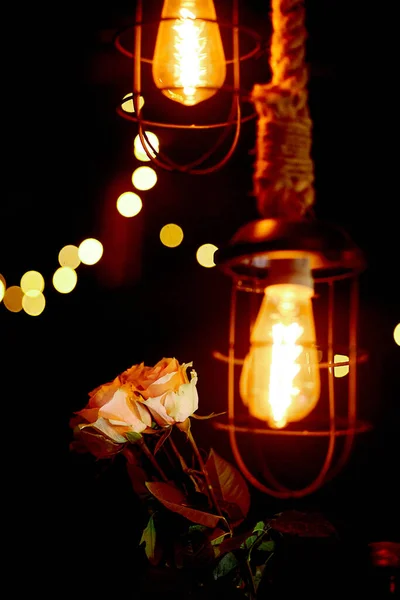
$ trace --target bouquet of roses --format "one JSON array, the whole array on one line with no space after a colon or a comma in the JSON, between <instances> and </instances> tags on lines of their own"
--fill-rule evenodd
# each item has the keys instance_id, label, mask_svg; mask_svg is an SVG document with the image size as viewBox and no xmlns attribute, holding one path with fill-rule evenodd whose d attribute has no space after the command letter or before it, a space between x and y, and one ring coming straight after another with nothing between
<instances>
[{"instance_id":1,"label":"bouquet of roses","mask_svg":"<svg viewBox=\"0 0 400 600\"><path fill-rule=\"evenodd\" d=\"M247 485L238 470L211 449L204 455L195 442L191 428L191 419L208 419L218 415L200 416L196 414L198 407L197 375L191 363L180 364L175 358L164 358L152 367L143 364L134 365L109 382L102 385L90 392L87 406L76 413L71 422L73 433L72 450L88 452L98 459L112 459L119 456L125 460L127 471L134 491L143 502L148 516L139 541L150 564L177 568L205 566L212 572L214 579L230 576L233 583L243 588L246 597L254 597L261 566L265 564L265 554L271 555L273 544L268 535L270 528L268 523L260 522L249 529L243 528L250 506L250 495Z\"/></svg>"}]
</instances>

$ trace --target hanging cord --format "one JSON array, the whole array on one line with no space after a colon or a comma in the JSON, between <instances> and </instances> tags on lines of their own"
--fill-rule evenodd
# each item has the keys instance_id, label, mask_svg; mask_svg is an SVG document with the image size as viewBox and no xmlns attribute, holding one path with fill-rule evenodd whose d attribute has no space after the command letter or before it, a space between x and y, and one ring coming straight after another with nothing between
<instances>
[{"instance_id":1,"label":"hanging cord","mask_svg":"<svg viewBox=\"0 0 400 600\"><path fill-rule=\"evenodd\" d=\"M271 0L273 33L271 44L270 66L272 73L271 83L265 84L256 84L253 89L252 97L258 116L256 151L257 157L253 179L258 211L262 217L301 219L311 208L314 202L314 171L311 156L311 137L312 125L307 104L308 96L306 88L308 74L305 65L305 45L306 37L304 0Z\"/></svg>"}]
</instances>

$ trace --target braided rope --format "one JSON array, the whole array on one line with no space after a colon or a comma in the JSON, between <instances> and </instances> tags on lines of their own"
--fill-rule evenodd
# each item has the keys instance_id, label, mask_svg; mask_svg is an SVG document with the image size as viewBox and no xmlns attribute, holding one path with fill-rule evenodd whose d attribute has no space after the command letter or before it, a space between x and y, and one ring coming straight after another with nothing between
<instances>
[{"instance_id":1,"label":"braided rope","mask_svg":"<svg viewBox=\"0 0 400 600\"><path fill-rule=\"evenodd\" d=\"M308 76L304 62L306 38L304 0L272 0L272 19L273 30L270 61L272 76L271 84L256 84L253 89L252 96L258 115L256 151L257 157L253 179L258 211L265 218L302 218L314 203L314 170L311 158L312 125L307 104L308 96L306 88Z\"/></svg>"}]
</instances>

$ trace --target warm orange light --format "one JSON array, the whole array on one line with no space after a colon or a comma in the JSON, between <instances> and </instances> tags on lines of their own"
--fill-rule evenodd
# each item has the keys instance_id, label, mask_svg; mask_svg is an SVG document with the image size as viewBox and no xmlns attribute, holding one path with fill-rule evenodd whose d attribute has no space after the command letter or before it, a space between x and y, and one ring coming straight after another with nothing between
<instances>
[{"instance_id":1,"label":"warm orange light","mask_svg":"<svg viewBox=\"0 0 400 600\"><path fill-rule=\"evenodd\" d=\"M22 277L20 281L20 286L22 290L25 294L30 293L31 297L35 292L38 294L42 292L44 288L44 278L39 272L35 271L27 271Z\"/></svg>"},{"instance_id":2,"label":"warm orange light","mask_svg":"<svg viewBox=\"0 0 400 600\"><path fill-rule=\"evenodd\" d=\"M65 245L60 251L58 257L59 264L63 267L69 267L75 269L80 265L81 261L79 257L79 250L77 246L73 245Z\"/></svg>"},{"instance_id":3,"label":"warm orange light","mask_svg":"<svg viewBox=\"0 0 400 600\"><path fill-rule=\"evenodd\" d=\"M10 312L14 312L16 313L22 311L22 303L23 293L22 289L18 286L11 286L6 288L3 300L5 306Z\"/></svg>"},{"instance_id":4,"label":"warm orange light","mask_svg":"<svg viewBox=\"0 0 400 600\"><path fill-rule=\"evenodd\" d=\"M123 100L121 104L121 107L124 112L131 113L135 113L134 102L133 104L132 94L127 93L123 98ZM144 98L141 96L139 96L139 109L143 108L144 102Z\"/></svg>"},{"instance_id":5,"label":"warm orange light","mask_svg":"<svg viewBox=\"0 0 400 600\"><path fill-rule=\"evenodd\" d=\"M152 188L156 184L157 180L157 175L155 171L150 167L146 166L143 166L136 168L132 175L132 182L135 188L142 191L148 190Z\"/></svg>"},{"instance_id":6,"label":"warm orange light","mask_svg":"<svg viewBox=\"0 0 400 600\"><path fill-rule=\"evenodd\" d=\"M165 0L162 11L162 20L159 26L154 54L152 71L155 84L169 98L187 106L193 106L213 96L219 88L223 86L226 75L226 62L219 27L216 21L216 12L213 0Z\"/></svg>"},{"instance_id":7,"label":"warm orange light","mask_svg":"<svg viewBox=\"0 0 400 600\"><path fill-rule=\"evenodd\" d=\"M215 252L218 248L213 244L207 243L199 247L196 253L197 260L200 265L207 268L211 268L215 266L214 257Z\"/></svg>"},{"instance_id":8,"label":"warm orange light","mask_svg":"<svg viewBox=\"0 0 400 600\"><path fill-rule=\"evenodd\" d=\"M40 292L34 291L36 292L29 292L23 296L22 301L22 308L28 315L32 316L36 316L40 315L43 311L45 307L45 299L44 295Z\"/></svg>"},{"instance_id":9,"label":"warm orange light","mask_svg":"<svg viewBox=\"0 0 400 600\"><path fill-rule=\"evenodd\" d=\"M289 283L279 283L267 287L256 321L251 334L250 349L243 366L240 382L240 393L252 416L267 421L272 428L284 428L288 422L300 420L310 413L317 403L320 395L320 378L314 321L311 300L313 289L308 285Z\"/></svg>"},{"instance_id":10,"label":"warm orange light","mask_svg":"<svg viewBox=\"0 0 400 600\"><path fill-rule=\"evenodd\" d=\"M334 375L336 378L340 378L346 376L349 372L349 365L343 364L345 365L335 366L334 369ZM349 361L349 357L346 355L335 354L334 357L334 362L335 364L340 363L345 363Z\"/></svg>"},{"instance_id":11,"label":"warm orange light","mask_svg":"<svg viewBox=\"0 0 400 600\"><path fill-rule=\"evenodd\" d=\"M53 276L53 284L55 289L59 292L65 294L69 293L75 288L77 281L77 275L75 270L68 267L59 267L55 272Z\"/></svg>"},{"instance_id":12,"label":"warm orange light","mask_svg":"<svg viewBox=\"0 0 400 600\"><path fill-rule=\"evenodd\" d=\"M400 346L400 323L398 324L397 324L394 330L393 335L395 343Z\"/></svg>"},{"instance_id":13,"label":"warm orange light","mask_svg":"<svg viewBox=\"0 0 400 600\"><path fill-rule=\"evenodd\" d=\"M135 216L141 211L142 207L142 201L140 197L136 194L132 192L128 191L123 193L118 197L116 205L119 213L126 218L130 218Z\"/></svg>"},{"instance_id":14,"label":"warm orange light","mask_svg":"<svg viewBox=\"0 0 400 600\"><path fill-rule=\"evenodd\" d=\"M184 236L182 228L178 225L170 223L164 226L163 226L160 232L160 239L163 245L168 246L166 247L174 248L180 245L182 241Z\"/></svg>"},{"instance_id":15,"label":"warm orange light","mask_svg":"<svg viewBox=\"0 0 400 600\"><path fill-rule=\"evenodd\" d=\"M0 302L2 301L5 293L5 289L6 289L5 285L1 279L0 280Z\"/></svg>"},{"instance_id":16,"label":"warm orange light","mask_svg":"<svg viewBox=\"0 0 400 600\"><path fill-rule=\"evenodd\" d=\"M100 241L94 238L88 238L81 242L78 248L78 254L79 258L83 264L89 265L93 265L97 263L101 258L103 254L103 246Z\"/></svg>"},{"instance_id":17,"label":"warm orange light","mask_svg":"<svg viewBox=\"0 0 400 600\"><path fill-rule=\"evenodd\" d=\"M146 132L145 144L149 151L150 155L154 158L159 150L159 141L157 135L149 131ZM140 138L139 133L134 140L134 154L137 160L144 162L147 162L151 160L147 154L144 148ZM147 142L151 143L152 149ZM152 148L154 148L154 153Z\"/></svg>"}]
</instances>

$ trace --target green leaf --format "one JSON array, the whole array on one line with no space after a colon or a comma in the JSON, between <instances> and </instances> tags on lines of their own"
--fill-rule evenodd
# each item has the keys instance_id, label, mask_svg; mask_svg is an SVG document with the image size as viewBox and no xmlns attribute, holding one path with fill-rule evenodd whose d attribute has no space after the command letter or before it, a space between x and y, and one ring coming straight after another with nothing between
<instances>
[{"instance_id":1,"label":"green leaf","mask_svg":"<svg viewBox=\"0 0 400 600\"><path fill-rule=\"evenodd\" d=\"M269 540L267 541L263 541L258 545L257 546L257 550L259 551L266 552L270 552L274 551L275 546L275 542L273 540Z\"/></svg>"},{"instance_id":2,"label":"green leaf","mask_svg":"<svg viewBox=\"0 0 400 600\"><path fill-rule=\"evenodd\" d=\"M253 545L256 540L257 540L258 536L254 535L252 535L245 539L241 545L241 548L248 549L250 549Z\"/></svg>"},{"instance_id":3,"label":"green leaf","mask_svg":"<svg viewBox=\"0 0 400 600\"><path fill-rule=\"evenodd\" d=\"M222 458L211 448L206 464L207 469L217 498L225 503L226 508L229 519L233 520L232 526L236 526L243 521L249 511L251 498L247 485L244 479L237 469L228 462ZM230 504L234 505L235 509L229 507Z\"/></svg>"},{"instance_id":4,"label":"green leaf","mask_svg":"<svg viewBox=\"0 0 400 600\"><path fill-rule=\"evenodd\" d=\"M205 532L209 529L208 528L202 525L196 524L194 525L190 525L188 531L189 529L189 533L198 532Z\"/></svg>"},{"instance_id":5,"label":"green leaf","mask_svg":"<svg viewBox=\"0 0 400 600\"><path fill-rule=\"evenodd\" d=\"M263 521L259 521L254 527L253 529L253 533L259 532L263 534L266 529L266 526Z\"/></svg>"},{"instance_id":6,"label":"green leaf","mask_svg":"<svg viewBox=\"0 0 400 600\"><path fill-rule=\"evenodd\" d=\"M127 440L131 443L137 443L141 440L143 436L139 433L135 432L127 432L125 435Z\"/></svg>"},{"instance_id":7,"label":"green leaf","mask_svg":"<svg viewBox=\"0 0 400 600\"><path fill-rule=\"evenodd\" d=\"M225 576L231 573L238 568L239 562L235 555L231 551L223 556L216 566L213 571L213 576L215 580Z\"/></svg>"},{"instance_id":8,"label":"green leaf","mask_svg":"<svg viewBox=\"0 0 400 600\"><path fill-rule=\"evenodd\" d=\"M162 550L157 544L157 539L156 532L153 515L151 515L149 519L148 523L142 534L140 545L144 544L145 553L150 563L155 566L160 562L162 554Z\"/></svg>"},{"instance_id":9,"label":"green leaf","mask_svg":"<svg viewBox=\"0 0 400 600\"><path fill-rule=\"evenodd\" d=\"M213 546L217 546L221 544L225 539L227 537L231 535L230 532L225 531L219 528L216 528L209 537L210 541Z\"/></svg>"},{"instance_id":10,"label":"green leaf","mask_svg":"<svg viewBox=\"0 0 400 600\"><path fill-rule=\"evenodd\" d=\"M259 565L256 566L254 575L253 576L253 581L255 590L257 591L260 583L262 579L266 565L266 562L265 564Z\"/></svg>"},{"instance_id":11,"label":"green leaf","mask_svg":"<svg viewBox=\"0 0 400 600\"><path fill-rule=\"evenodd\" d=\"M179 514L186 518L190 521L212 528L216 527L222 517L187 506L187 499L184 493L176 487L174 485L162 482L146 482L146 486L153 496L162 504L171 511Z\"/></svg>"}]
</instances>

